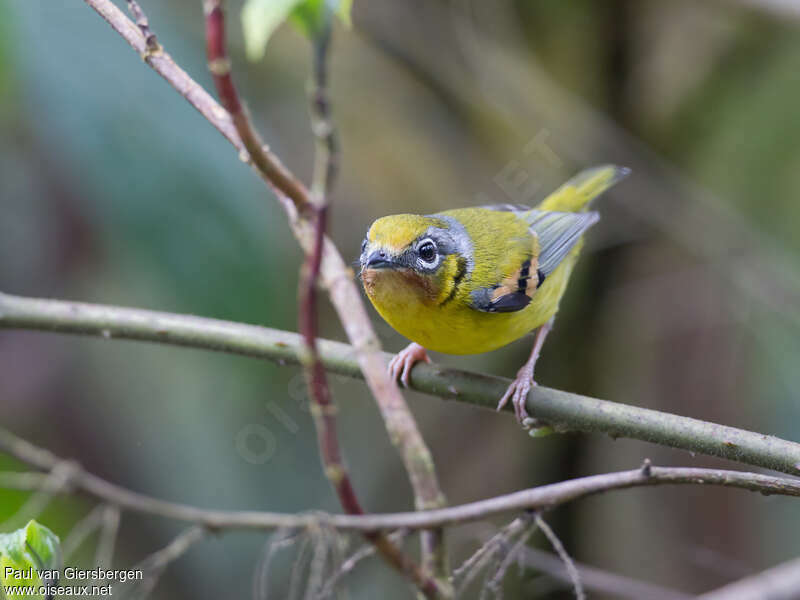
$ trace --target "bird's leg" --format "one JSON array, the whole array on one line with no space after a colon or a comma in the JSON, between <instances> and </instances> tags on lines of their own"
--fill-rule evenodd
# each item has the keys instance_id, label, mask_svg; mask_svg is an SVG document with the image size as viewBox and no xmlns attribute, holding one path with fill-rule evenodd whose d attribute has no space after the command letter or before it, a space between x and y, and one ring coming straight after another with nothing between
<instances>
[{"instance_id":1,"label":"bird's leg","mask_svg":"<svg viewBox=\"0 0 800 600\"><path fill-rule=\"evenodd\" d=\"M404 387L408 387L410 373L415 363L422 361L432 363L424 347L416 343L412 343L394 357L389 362L388 368L389 372L393 379L401 381Z\"/></svg>"},{"instance_id":2,"label":"bird's leg","mask_svg":"<svg viewBox=\"0 0 800 600\"><path fill-rule=\"evenodd\" d=\"M532 386L536 385L534 378L534 369L544 342L553 324L553 318L538 328L535 335L533 347L530 357L518 372L514 381L510 384L505 393L498 403L497 410L501 410L511 398L517 420L523 425L529 427L534 425L529 422L530 418L526 410L525 405L528 394Z\"/></svg>"}]
</instances>

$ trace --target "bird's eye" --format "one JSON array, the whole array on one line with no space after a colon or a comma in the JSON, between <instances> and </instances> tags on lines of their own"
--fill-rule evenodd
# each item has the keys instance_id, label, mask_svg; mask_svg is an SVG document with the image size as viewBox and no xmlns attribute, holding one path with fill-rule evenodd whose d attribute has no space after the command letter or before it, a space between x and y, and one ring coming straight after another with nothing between
<instances>
[{"instance_id":1,"label":"bird's eye","mask_svg":"<svg viewBox=\"0 0 800 600\"><path fill-rule=\"evenodd\" d=\"M437 250L435 245L432 241L428 240L419 246L418 253L423 262L430 263L435 262L437 255Z\"/></svg>"}]
</instances>

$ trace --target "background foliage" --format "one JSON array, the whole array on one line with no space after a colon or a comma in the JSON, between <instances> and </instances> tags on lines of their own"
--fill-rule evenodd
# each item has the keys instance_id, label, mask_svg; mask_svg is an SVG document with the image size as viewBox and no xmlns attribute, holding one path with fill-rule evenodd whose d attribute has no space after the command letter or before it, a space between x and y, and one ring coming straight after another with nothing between
<instances>
[{"instance_id":1,"label":"background foliage","mask_svg":"<svg viewBox=\"0 0 800 600\"><path fill-rule=\"evenodd\" d=\"M355 2L350 31L338 26L331 71L334 108L343 147L341 179L333 197L332 237L353 258L372 219L393 212L429 212L461 205L541 196L582 166L611 161L633 166L634 176L599 206L602 214L537 370L540 381L551 386L800 439L797 300L800 169L800 38L793 20L731 1L461 2ZM80 2L0 0L0 135L0 289L13 293L68 298L191 313L294 329L299 252L279 208L225 142ZM182 349L3 331L0 335L0 418L8 427L112 480L166 498L209 507L279 510L338 509L321 471L299 370ZM756 497L721 489L637 489L584 501L554 514L551 522L577 560L694 593L800 554L800 521L790 513L789 499ZM712 465L720 462L635 442L582 436L553 436L531 443L510 418L412 395L411 402L433 451L449 502L462 502L579 475L635 466L648 456L657 464ZM306 110L309 44L289 27L278 28L261 63L247 63L237 19L231 19L231 49L239 84L267 141L294 170L308 178L313 147ZM375 512L409 508L410 492L366 388L353 381L335 384L345 454L365 504ZM196 548L161 581L155 597L248 596L263 537L234 533ZM155 32L180 64L208 88L199 3L144 3ZM127 567L174 535L174 525L125 514L116 563ZM479 358L436 357L442 362L511 376L527 355L527 340ZM86 505L61 501L39 519L63 538ZM484 529L473 524L451 534L456 558L464 555ZM262 437L249 436L255 454L272 449L270 460L254 465L241 450L242 430L255 424ZM389 569L364 567L352 581L373 585L400 582ZM15 513L25 495L2 491L0 521ZM728 274L768 274L769 285L733 285ZM538 135L558 158L557 163L524 147ZM404 341L375 318L388 350L400 349ZM343 338L332 312L325 308L323 335ZM752 261L744 236L756 235L766 263ZM513 191L508 182L521 169L528 173L527 192ZM520 591L542 590L530 573L517 584ZM404 583L385 597L409 597ZM89 544L77 560L92 561Z\"/></svg>"}]
</instances>

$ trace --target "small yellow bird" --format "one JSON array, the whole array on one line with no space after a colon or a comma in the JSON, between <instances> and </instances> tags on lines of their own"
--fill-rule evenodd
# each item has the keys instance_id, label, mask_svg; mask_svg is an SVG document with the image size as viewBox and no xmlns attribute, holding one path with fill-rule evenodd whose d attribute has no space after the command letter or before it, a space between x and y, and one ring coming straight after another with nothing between
<instances>
[{"instance_id":1,"label":"small yellow bird","mask_svg":"<svg viewBox=\"0 0 800 600\"><path fill-rule=\"evenodd\" d=\"M497 349L537 329L531 355L499 402L498 411L511 399L519 422L529 418L524 404L532 384L535 364L580 251L584 232L600 219L598 213L587 210L591 201L628 174L628 168L606 165L579 173L546 198L536 209L511 204L450 210L427 216L405 214L386 216L373 222L360 250L361 279L368 297L381 316L400 333L414 342L392 359L389 372L407 386L411 367L420 360L430 362L425 349L451 354L477 354Z\"/></svg>"}]
</instances>

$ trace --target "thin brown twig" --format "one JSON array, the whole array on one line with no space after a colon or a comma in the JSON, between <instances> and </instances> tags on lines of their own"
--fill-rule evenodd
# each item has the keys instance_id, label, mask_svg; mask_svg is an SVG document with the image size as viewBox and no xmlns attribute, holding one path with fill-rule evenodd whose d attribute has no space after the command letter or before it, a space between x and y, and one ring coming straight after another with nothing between
<instances>
[{"instance_id":1,"label":"thin brown twig","mask_svg":"<svg viewBox=\"0 0 800 600\"><path fill-rule=\"evenodd\" d=\"M305 578L303 577L306 564L309 560L309 556L312 543L310 532L309 530L299 541L299 547L297 553L292 562L291 570L288 579L288 585L287 600L296 600L301 584Z\"/></svg>"},{"instance_id":2,"label":"thin brown twig","mask_svg":"<svg viewBox=\"0 0 800 600\"><path fill-rule=\"evenodd\" d=\"M307 256L301 271L299 328L304 337L311 361L305 366L313 403L312 407L326 471L346 511L354 515L363 512L357 501L350 478L340 457L335 425L336 407L331 396L324 365L321 360L317 345L317 283L319 278L330 204L330 193L338 168L339 156L337 135L331 113L331 105L328 90L328 64L332 33L331 12L326 11L324 24L313 40L313 63L309 105L312 128L316 143L311 193L315 234L313 249ZM425 531L421 535L423 570L434 575L442 589L447 589L449 573L443 531ZM391 544L387 538L383 543Z\"/></svg>"},{"instance_id":3,"label":"thin brown twig","mask_svg":"<svg viewBox=\"0 0 800 600\"><path fill-rule=\"evenodd\" d=\"M148 19L144 13L136 0L127 0L127 6L136 23L145 39L146 46L149 54L158 53L162 50L155 34L150 29Z\"/></svg>"},{"instance_id":4,"label":"thin brown twig","mask_svg":"<svg viewBox=\"0 0 800 600\"><path fill-rule=\"evenodd\" d=\"M184 530L164 547L148 556L138 564L137 568L147 573L141 584L142 597L147 597L156 586L161 576L169 565L179 559L195 545L206 538L209 533L207 529L201 526L193 526Z\"/></svg>"},{"instance_id":5,"label":"thin brown twig","mask_svg":"<svg viewBox=\"0 0 800 600\"><path fill-rule=\"evenodd\" d=\"M268 597L269 585L269 580L271 565L274 558L280 550L290 548L296 544L301 537L305 537L305 531L299 533L291 529L282 527L277 529L269 538L262 551L262 558L259 560L253 575L253 592L252 596L256 600L266 599Z\"/></svg>"},{"instance_id":6,"label":"thin brown twig","mask_svg":"<svg viewBox=\"0 0 800 600\"><path fill-rule=\"evenodd\" d=\"M780 495L800 497L800 480L730 470L653 466L647 471L641 468L579 478L537 487L462 505L424 511L364 515L290 514L255 511L237 511L209 510L159 499L125 489L88 472L78 465L74 464L69 480L70 488L124 509L203 525L212 530L233 529L304 529L322 522L341 530L366 531L389 531L399 529L426 529L483 519L494 514L524 510L546 510L585 497L605 492L636 487L678 484L713 485L743 489L767 495ZM48 471L64 461L52 453L0 428L0 450L39 470Z\"/></svg>"},{"instance_id":7,"label":"thin brown twig","mask_svg":"<svg viewBox=\"0 0 800 600\"><path fill-rule=\"evenodd\" d=\"M317 322L316 291L322 265L329 191L335 171L335 142L326 93L327 72L326 63L331 32L329 20L315 43L314 62L314 77L315 97L312 106L317 143L314 183L311 197L302 185L268 153L244 108L231 74L231 65L225 42L225 15L221 0L204 0L208 65L222 103L232 117L234 125L252 160L277 191L293 200L297 209L306 213L304 219L313 229L313 240L301 270L300 289L299 327L304 339L308 355L304 365L312 401L312 411L324 470L346 513L357 515L364 512L358 500L350 477L342 459L336 427L336 406L331 395L324 366L320 359L317 347ZM408 556L388 540L382 532L366 532L365 536L374 543L387 561L411 579L427 597L441 597L444 589Z\"/></svg>"},{"instance_id":8,"label":"thin brown twig","mask_svg":"<svg viewBox=\"0 0 800 600\"><path fill-rule=\"evenodd\" d=\"M561 541L555 533L539 514L535 514L535 522L537 526L545 535L556 553L563 563L569 576L577 600L585 600L586 596L580 577L580 575L572 559L567 552ZM648 462L648 473L651 468Z\"/></svg>"},{"instance_id":9,"label":"thin brown twig","mask_svg":"<svg viewBox=\"0 0 800 600\"><path fill-rule=\"evenodd\" d=\"M13 515L5 521L0 523L0 530L7 530L16 528L18 524L22 524L30 519L35 519L44 511L56 495L68 489L75 467L73 463L66 461L57 461L49 471L45 478L41 480L40 485L35 491ZM23 480L19 481L27 486L35 482L31 479ZM12 479L8 479L7 483L12 484L16 482Z\"/></svg>"},{"instance_id":10,"label":"thin brown twig","mask_svg":"<svg viewBox=\"0 0 800 600\"><path fill-rule=\"evenodd\" d=\"M523 548L525 548L529 539L535 532L538 527L538 520L530 515L526 515L523 519L527 525L523 529L514 543L509 549L488 584L487 589L494 590L496 600L502 599L502 583L510 567L516 560Z\"/></svg>"},{"instance_id":11,"label":"thin brown twig","mask_svg":"<svg viewBox=\"0 0 800 600\"><path fill-rule=\"evenodd\" d=\"M326 598L332 595L342 578L353 571L357 565L367 558L374 555L376 551L375 547L371 542L363 545L355 551L347 558L343 561L337 570L328 580L325 584L320 594L322 598ZM410 531L405 529L401 529L386 535L393 544L401 545L404 538L408 536Z\"/></svg>"},{"instance_id":12,"label":"thin brown twig","mask_svg":"<svg viewBox=\"0 0 800 600\"><path fill-rule=\"evenodd\" d=\"M82 545L87 538L99 528L106 506L101 504L96 506L85 516L74 525L62 543L62 553L65 561L69 559L74 552Z\"/></svg>"},{"instance_id":13,"label":"thin brown twig","mask_svg":"<svg viewBox=\"0 0 800 600\"><path fill-rule=\"evenodd\" d=\"M371 324L360 294L353 280L353 274L330 240L325 238L321 270L322 282L328 290L332 302L356 353L356 358L381 412L391 441L397 447L410 478L417 509L423 509L443 506L445 501L438 484L431 455L399 390L388 374L380 350L380 344ZM146 42L138 28L109 0L83 0L117 31L132 48L144 56L147 64L166 80L231 143L274 191L286 211L294 234L305 251L309 252L313 243L313 229L308 220L300 215L310 203L310 193L256 137L241 105L235 118L194 81L164 51L157 55L145 56ZM230 102L230 109L238 108L227 92L222 102ZM230 65L216 64L220 78ZM241 137L238 129L242 129L246 136Z\"/></svg>"},{"instance_id":14,"label":"thin brown twig","mask_svg":"<svg viewBox=\"0 0 800 600\"><path fill-rule=\"evenodd\" d=\"M119 529L121 514L119 507L112 505L104 506L100 515L100 523L101 529L95 555L95 566L99 568L106 569L111 567Z\"/></svg>"},{"instance_id":15,"label":"thin brown twig","mask_svg":"<svg viewBox=\"0 0 800 600\"><path fill-rule=\"evenodd\" d=\"M324 584L326 571L329 567L337 540L338 532L334 529L321 524L319 528L312 529L310 533L313 544L313 549L309 566L304 600L314 600L320 597ZM329 569L336 569L335 565Z\"/></svg>"},{"instance_id":16,"label":"thin brown twig","mask_svg":"<svg viewBox=\"0 0 800 600\"><path fill-rule=\"evenodd\" d=\"M331 33L330 18L314 42L314 81L315 99L312 103L312 128L318 137L314 163L314 184L312 188L314 237L313 251L308 254L301 268L298 293L299 299L298 319L300 332L304 339L307 355L304 366L312 403L311 410L317 433L320 453L326 475L334 489L344 510L349 514L360 514L364 512L358 500L350 477L341 455L336 423L337 407L331 394L326 372L320 357L317 343L318 329L317 286L320 272L330 193L333 181L334 146L333 130L326 93L326 62ZM323 126L328 130L328 134L317 133Z\"/></svg>"},{"instance_id":17,"label":"thin brown twig","mask_svg":"<svg viewBox=\"0 0 800 600\"><path fill-rule=\"evenodd\" d=\"M227 55L224 16L220 0L204 0L204 9L206 28L206 45L208 64L222 107L216 106L215 119L228 117L235 130L236 137L226 136L239 150L244 160L249 163L260 173L267 184L274 190L286 208L291 203L298 211L305 211L310 205L308 190L282 163L263 142L252 124L245 108L239 97L231 75L231 63ZM108 0L86 0L93 8L97 5L106 4ZM158 73L168 79L169 72ZM196 82L192 82L194 87L202 89Z\"/></svg>"},{"instance_id":18,"label":"thin brown twig","mask_svg":"<svg viewBox=\"0 0 800 600\"><path fill-rule=\"evenodd\" d=\"M473 580L488 561L497 553L500 548L524 529L525 519L518 517L502 528L484 543L453 572L453 579L457 586L459 593L465 591Z\"/></svg>"}]
</instances>

